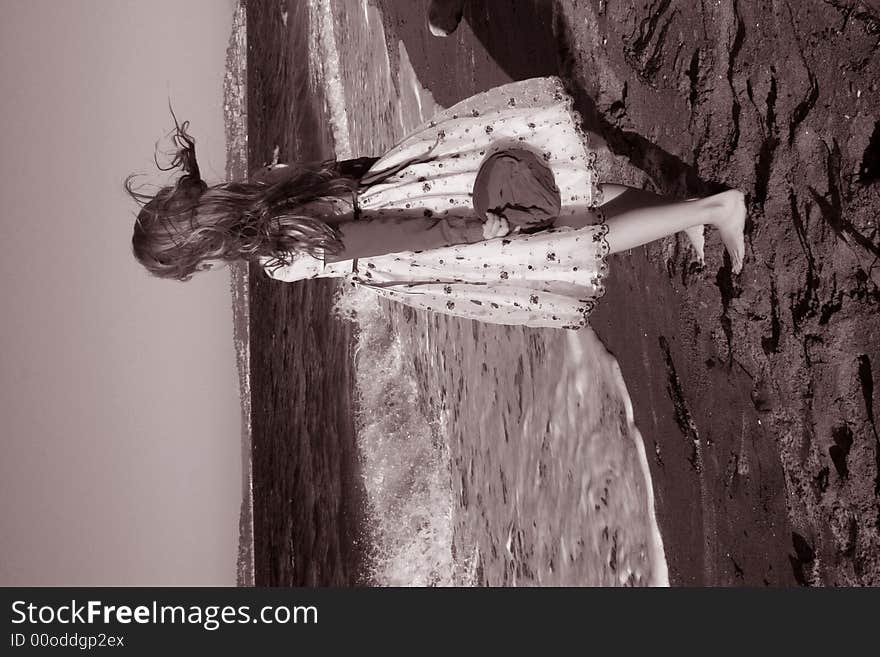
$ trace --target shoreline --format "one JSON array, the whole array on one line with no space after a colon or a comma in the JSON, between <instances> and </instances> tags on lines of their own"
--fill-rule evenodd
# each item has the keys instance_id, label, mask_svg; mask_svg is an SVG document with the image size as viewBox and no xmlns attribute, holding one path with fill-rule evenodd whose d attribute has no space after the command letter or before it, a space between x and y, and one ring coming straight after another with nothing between
<instances>
[{"instance_id":1,"label":"shoreline","mask_svg":"<svg viewBox=\"0 0 880 657\"><path fill-rule=\"evenodd\" d=\"M482 42L493 43L489 27L482 23L471 25L471 21L486 20L467 15L455 35L444 39L433 38L425 27L421 7L401 8L398 4L379 1L393 70L399 67L395 58L397 41L404 41L420 81L442 105L448 106L469 95L497 85L535 75L560 75L561 69L555 44L550 37L553 33L552 16L534 7L504 16L500 27L505 31L526 33L532 30L547 41L530 40L526 49L505 49L495 61ZM680 585L695 582L699 575L687 569L695 563L688 558L693 551L683 547L694 539L689 527L677 522L678 509L665 503L669 497L662 491L672 483L665 473L657 473L649 457L655 443L647 443L644 438L652 429L642 423L643 409L649 408L652 401L639 386L633 387L630 381L631 369L626 363L628 355L612 348L604 336L605 329L614 331L618 323L613 322L603 325L590 322L605 347L618 361L630 402L635 411L634 417L646 455L645 465L651 465L649 475L654 505L651 515L660 531L660 545L654 548L663 554L664 571L659 578L665 585ZM578 106L586 121L590 114ZM598 308L610 306L606 297ZM512 77L506 70L523 72ZM668 427L653 427L664 431Z\"/></svg>"},{"instance_id":2,"label":"shoreline","mask_svg":"<svg viewBox=\"0 0 880 657\"><path fill-rule=\"evenodd\" d=\"M880 98L875 92L880 66L874 52L880 16L868 7L851 23L836 6L810 1L771 12L734 2L713 3L687 16L664 8L580 7L565 36L570 44L594 45L571 49L567 69L588 98L592 117L614 153L645 172L632 178L632 167L616 162L608 168L624 180L643 181L661 193L681 199L734 186L747 194L746 259L743 275L732 278L716 232L708 231L705 267L692 264L683 239L664 240L616 259L607 304L600 307L594 325L619 360L627 381L648 404L636 406L637 424L657 442L652 465L665 521L685 552L671 551L680 582L689 584L843 586L880 584L880 444L873 410L878 403L872 370L880 358L880 276L876 270L880 176L877 171ZM649 31L635 40L632 25L646 19ZM693 34L688 42L665 37L675 33ZM562 0L563 11L575 11L573 2ZM627 308L625 321L613 308ZM835 26L817 34L815 25Z\"/></svg>"},{"instance_id":3,"label":"shoreline","mask_svg":"<svg viewBox=\"0 0 880 657\"><path fill-rule=\"evenodd\" d=\"M329 121L339 159L352 156L350 144L363 142L363 136L353 132L348 113L352 105L340 83L346 76L340 65L340 53L336 50L338 32L358 43L365 35L362 29L373 30L372 39L381 36L379 49L385 54L390 83L399 94L397 102L398 119L403 126L403 115L408 113L410 124L414 126L429 118L434 109L425 114L425 105L435 109L432 91L424 88L409 63L408 51L402 42L388 42L380 25L386 24L379 13L367 13L364 27L355 28L344 16L338 31L327 22L329 3L325 0L316 0L309 5L317 23L312 42L312 62L320 62L319 85L326 86L330 109ZM621 418L626 417L624 434L632 443L631 448L636 462L633 483L644 492L645 498L639 504L650 506L645 519L646 542L644 549L650 555L651 575L645 582L661 586L669 586L668 570L664 554L662 537L658 529L653 503L653 488L643 440L633 422L632 407L618 367L604 346L599 344L592 330L576 335L572 334L567 342L562 334L556 334L560 350L569 352L569 363L583 362L585 350L600 361L603 373L600 377L619 398ZM589 383L574 381L579 392L589 388ZM399 60L392 68L390 51L399 53ZM410 104L415 97L415 107L409 106L403 97L410 93ZM611 555L611 572L615 571L617 560ZM617 553L612 546L612 555ZM613 541L617 541L616 530Z\"/></svg>"},{"instance_id":4,"label":"shoreline","mask_svg":"<svg viewBox=\"0 0 880 657\"><path fill-rule=\"evenodd\" d=\"M880 203L870 131L880 114L879 97L863 93L880 74L868 31L880 21L867 11L832 35L811 41L814 21L840 25L835 7L809 2L787 12L793 28L778 33L775 17L725 1L687 15L652 7L621 8L562 0L554 4L526 1L492 14L485 5L470 5L458 30L445 40L432 37L425 26L425 6L380 1L393 67L397 40L403 40L421 82L444 107L475 92L516 79L552 74L568 78L587 127L602 134L610 150L600 172L608 179L680 198L711 193L727 185L747 191L750 212L744 275L732 280L714 231L707 233L707 265L696 267L682 238L673 238L614 257L605 298L591 319L593 328L618 361L633 403L636 423L645 440L672 585L776 586L877 584L880 580L880 486L880 441L872 409L880 406L870 364L880 361L880 288L865 244ZM767 65L771 50L799 61L784 71ZM673 32L694 35L691 44L666 36Z\"/></svg>"}]
</instances>

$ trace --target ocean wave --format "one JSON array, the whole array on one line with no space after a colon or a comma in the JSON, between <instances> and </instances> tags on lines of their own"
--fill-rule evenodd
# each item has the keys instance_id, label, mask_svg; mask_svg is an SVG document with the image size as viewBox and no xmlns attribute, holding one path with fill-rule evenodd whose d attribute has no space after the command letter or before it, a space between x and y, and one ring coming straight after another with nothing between
<instances>
[{"instance_id":1,"label":"ocean wave","mask_svg":"<svg viewBox=\"0 0 880 657\"><path fill-rule=\"evenodd\" d=\"M309 14L311 23L310 38L310 59L309 66L317 86L323 89L326 97L337 157L341 159L351 158L352 154L347 105L341 78L339 52L337 45L335 25L331 3L327 0L309 0Z\"/></svg>"},{"instance_id":2,"label":"ocean wave","mask_svg":"<svg viewBox=\"0 0 880 657\"><path fill-rule=\"evenodd\" d=\"M391 330L389 312L367 291L352 289L343 291L336 304L338 313L355 321L357 327L356 376L358 447L361 456L372 545L370 549L371 577L375 584L386 586L420 586L453 585L452 532L453 498L444 430L439 417L429 417L419 403L417 381L404 346ZM324 91L336 154L339 159L352 157L352 137L347 108L351 104L345 96L333 9L329 0L309 0L312 54L310 65L315 81Z\"/></svg>"},{"instance_id":3,"label":"ocean wave","mask_svg":"<svg viewBox=\"0 0 880 657\"><path fill-rule=\"evenodd\" d=\"M361 455L373 544L371 552L371 575L375 584L393 586L422 586L453 585L452 534L453 500L443 418L420 405L417 380L408 351L393 330L388 312L369 291L350 288L343 291L336 303L337 312L343 317L354 320L357 326L356 369L358 445Z\"/></svg>"}]
</instances>

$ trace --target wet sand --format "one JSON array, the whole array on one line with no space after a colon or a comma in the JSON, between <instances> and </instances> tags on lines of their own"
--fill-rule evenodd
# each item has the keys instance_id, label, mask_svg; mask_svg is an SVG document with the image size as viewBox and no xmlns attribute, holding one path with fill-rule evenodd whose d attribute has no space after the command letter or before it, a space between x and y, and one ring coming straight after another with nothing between
<instances>
[{"instance_id":1,"label":"wet sand","mask_svg":"<svg viewBox=\"0 0 880 657\"><path fill-rule=\"evenodd\" d=\"M675 238L613 258L606 299L593 318L593 327L618 360L633 403L636 422L645 440L672 584L677 585L847 585L880 583L880 472L880 448L874 410L879 404L873 382L880 334L877 211L880 206L880 104L876 87L880 17L867 3L810 1L797 5L745 7L732 0L697 9L685 2L506 2L474 0L459 30L449 39L432 38L425 25L426 3L380 1L393 66L402 39L420 80L443 106L500 83L540 75L561 73L569 79L588 128L600 132L610 148L600 157L603 179L651 188L680 199L734 186L747 192L750 212L744 274L732 279L716 235L708 232L706 266L699 268L682 239Z\"/></svg>"}]
</instances>

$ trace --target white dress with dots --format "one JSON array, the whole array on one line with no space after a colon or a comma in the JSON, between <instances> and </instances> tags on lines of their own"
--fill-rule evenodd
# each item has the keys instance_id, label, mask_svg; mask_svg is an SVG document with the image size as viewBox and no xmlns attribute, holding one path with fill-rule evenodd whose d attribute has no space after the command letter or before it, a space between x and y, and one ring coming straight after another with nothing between
<instances>
[{"instance_id":1,"label":"white dress with dots","mask_svg":"<svg viewBox=\"0 0 880 657\"><path fill-rule=\"evenodd\" d=\"M455 315L491 323L580 329L603 293L608 249L606 224L600 223L579 229L560 227L473 243L421 251L411 251L325 264L321 258L296 254L289 265L266 271L274 278L288 281L319 277L347 277L352 284L365 286L383 297L421 309ZM512 83L478 94L440 113L387 152L365 176L416 160L380 183L372 185L358 195L359 208L381 214L422 209L426 216L475 217L472 200L475 177L486 156L509 147L528 148L540 156L553 173L562 201L561 215L594 211L601 202L594 163L596 156L589 148L571 99L558 78L550 77Z\"/></svg>"}]
</instances>

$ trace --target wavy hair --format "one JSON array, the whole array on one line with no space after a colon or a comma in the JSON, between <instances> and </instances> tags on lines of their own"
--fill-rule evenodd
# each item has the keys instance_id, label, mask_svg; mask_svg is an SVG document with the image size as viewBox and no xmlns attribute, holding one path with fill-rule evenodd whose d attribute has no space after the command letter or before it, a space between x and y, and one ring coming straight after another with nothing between
<instances>
[{"instance_id":1,"label":"wavy hair","mask_svg":"<svg viewBox=\"0 0 880 657\"><path fill-rule=\"evenodd\" d=\"M334 200L354 197L359 180L340 174L334 160L291 167L287 179L273 184L262 182L229 182L208 186L201 178L195 152L195 141L187 132L189 122L178 123L172 109L175 127L173 137L177 150L169 166L163 168L156 159L157 168L164 171L180 169L182 174L173 185L163 187L153 196L137 192L133 186L134 175L128 176L124 184L125 190L141 207L134 226L132 247L135 258L156 277L187 280L210 260L234 261L239 260L254 261L267 256L269 268L290 264L290 254L306 252L316 256L322 251L337 253L343 248L338 234L323 218L332 214ZM308 215L302 212L307 203L311 209Z\"/></svg>"}]
</instances>

